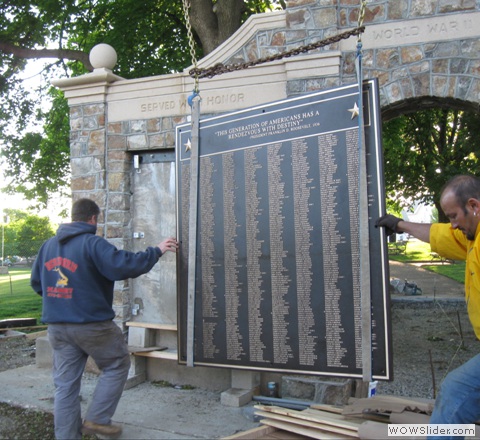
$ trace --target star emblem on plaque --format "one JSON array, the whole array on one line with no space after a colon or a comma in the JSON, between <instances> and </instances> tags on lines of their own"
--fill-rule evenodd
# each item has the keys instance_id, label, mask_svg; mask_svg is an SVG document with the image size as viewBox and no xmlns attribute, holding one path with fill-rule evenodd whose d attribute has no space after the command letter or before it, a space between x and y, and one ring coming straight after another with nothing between
<instances>
[{"instance_id":1,"label":"star emblem on plaque","mask_svg":"<svg viewBox=\"0 0 480 440\"><path fill-rule=\"evenodd\" d=\"M185 146L185 152L187 152L191 150L191 143L190 139L184 144Z\"/></svg>"},{"instance_id":2,"label":"star emblem on plaque","mask_svg":"<svg viewBox=\"0 0 480 440\"><path fill-rule=\"evenodd\" d=\"M359 109L356 102L355 103L353 108L347 110L352 113L351 119L353 119L359 115Z\"/></svg>"}]
</instances>

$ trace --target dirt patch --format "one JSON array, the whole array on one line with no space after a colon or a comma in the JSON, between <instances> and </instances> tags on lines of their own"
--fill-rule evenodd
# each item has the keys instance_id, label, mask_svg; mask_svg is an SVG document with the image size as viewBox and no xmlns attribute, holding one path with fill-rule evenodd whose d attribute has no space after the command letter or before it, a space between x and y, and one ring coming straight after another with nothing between
<instances>
[{"instance_id":1,"label":"dirt patch","mask_svg":"<svg viewBox=\"0 0 480 440\"><path fill-rule=\"evenodd\" d=\"M12 406L6 403L0 402L0 439L16 439L20 440L31 439L54 440L53 415L49 413Z\"/></svg>"}]
</instances>

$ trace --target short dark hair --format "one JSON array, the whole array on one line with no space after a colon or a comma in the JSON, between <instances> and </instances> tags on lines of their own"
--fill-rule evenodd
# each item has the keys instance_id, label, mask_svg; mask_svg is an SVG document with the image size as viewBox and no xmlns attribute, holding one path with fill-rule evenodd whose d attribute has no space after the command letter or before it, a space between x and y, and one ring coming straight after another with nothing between
<instances>
[{"instance_id":1,"label":"short dark hair","mask_svg":"<svg viewBox=\"0 0 480 440\"><path fill-rule=\"evenodd\" d=\"M100 209L97 204L93 201L89 199L85 198L81 198L74 203L72 207L72 221L81 221L86 222L90 220L92 216L98 216L100 212Z\"/></svg>"},{"instance_id":2,"label":"short dark hair","mask_svg":"<svg viewBox=\"0 0 480 440\"><path fill-rule=\"evenodd\" d=\"M480 200L480 180L478 177L471 175L457 175L448 180L446 184L442 187L441 195L442 197L445 191L452 191L456 198L458 205L462 207L466 211L466 206L469 199L472 198Z\"/></svg>"}]
</instances>

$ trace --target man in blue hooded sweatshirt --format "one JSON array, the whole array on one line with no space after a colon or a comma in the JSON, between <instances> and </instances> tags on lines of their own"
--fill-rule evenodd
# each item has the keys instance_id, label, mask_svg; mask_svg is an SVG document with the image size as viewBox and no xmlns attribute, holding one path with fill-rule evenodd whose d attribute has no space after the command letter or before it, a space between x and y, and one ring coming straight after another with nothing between
<instances>
[{"instance_id":1,"label":"man in blue hooded sweatshirt","mask_svg":"<svg viewBox=\"0 0 480 440\"><path fill-rule=\"evenodd\" d=\"M166 251L176 252L179 243L173 238L168 238L154 247L149 247L143 252L135 253L118 249L103 238L96 235L98 217L100 210L97 204L89 199L79 199L72 206L72 223L60 225L55 236L42 245L32 269L31 286L43 299L42 323L48 323L48 337L53 350L53 377L55 388L54 413L55 435L57 439L81 439L82 433L118 437L122 431L121 427L110 424L123 390L130 366L129 354L123 333L113 321L115 314L112 308L115 281L137 277L150 271ZM102 372L94 392L92 400L82 425L80 401L79 396L82 376L88 356L92 357Z\"/></svg>"}]
</instances>

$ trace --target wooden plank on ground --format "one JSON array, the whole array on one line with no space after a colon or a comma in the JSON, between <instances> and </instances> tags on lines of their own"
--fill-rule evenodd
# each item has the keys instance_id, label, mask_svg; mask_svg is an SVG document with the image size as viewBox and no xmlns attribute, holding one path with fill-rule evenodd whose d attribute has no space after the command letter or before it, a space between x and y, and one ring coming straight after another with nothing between
<instances>
[{"instance_id":1,"label":"wooden plank on ground","mask_svg":"<svg viewBox=\"0 0 480 440\"><path fill-rule=\"evenodd\" d=\"M261 439L263 440L304 440L309 438L304 435L277 429L278 428L269 427L274 429L276 430L271 433Z\"/></svg>"},{"instance_id":2,"label":"wooden plank on ground","mask_svg":"<svg viewBox=\"0 0 480 440\"><path fill-rule=\"evenodd\" d=\"M375 396L369 398L357 399L352 403L344 407L343 414L346 415L361 414L366 411L389 412L402 412L406 410L431 414L434 404L434 400L428 399L418 399L390 396L375 395Z\"/></svg>"},{"instance_id":3,"label":"wooden plank on ground","mask_svg":"<svg viewBox=\"0 0 480 440\"><path fill-rule=\"evenodd\" d=\"M365 412L361 414L352 414L344 417L348 417L348 420L352 420L357 419L363 421L367 420L372 421L383 423L389 423L391 413Z\"/></svg>"},{"instance_id":4,"label":"wooden plank on ground","mask_svg":"<svg viewBox=\"0 0 480 440\"><path fill-rule=\"evenodd\" d=\"M307 437L316 439L321 440L338 440L338 435L330 434L324 432L320 432L319 430L306 427L276 420L268 419L263 419L260 423L270 426L290 432L303 435Z\"/></svg>"},{"instance_id":5,"label":"wooden plank on ground","mask_svg":"<svg viewBox=\"0 0 480 440\"><path fill-rule=\"evenodd\" d=\"M264 439L266 435L270 434L277 430L276 428L269 426L261 426L254 428L247 431L237 433L227 437L225 437L221 440L249 440Z\"/></svg>"},{"instance_id":6,"label":"wooden plank on ground","mask_svg":"<svg viewBox=\"0 0 480 440\"><path fill-rule=\"evenodd\" d=\"M353 431L357 431L359 424L357 421L352 421L346 420L343 416L330 413L323 413L322 411L314 410L304 410L300 411L288 409L276 406L255 405L255 409L300 419L339 427Z\"/></svg>"},{"instance_id":7,"label":"wooden plank on ground","mask_svg":"<svg viewBox=\"0 0 480 440\"><path fill-rule=\"evenodd\" d=\"M303 435L285 431L271 426L263 425L258 427L246 431L240 432L221 439L223 440L304 440L309 438Z\"/></svg>"},{"instance_id":8,"label":"wooden plank on ground","mask_svg":"<svg viewBox=\"0 0 480 440\"><path fill-rule=\"evenodd\" d=\"M360 427L358 433L360 439L365 440L383 440L388 439L388 424L371 421L365 421ZM409 440L412 440L412 438L408 437Z\"/></svg>"},{"instance_id":9,"label":"wooden plank on ground","mask_svg":"<svg viewBox=\"0 0 480 440\"><path fill-rule=\"evenodd\" d=\"M346 438L356 438L357 431L353 431L348 429L344 429L336 426L314 422L306 420L263 411L256 411L255 414L265 418L296 424L301 426L319 430L319 431L334 434L340 434Z\"/></svg>"},{"instance_id":10,"label":"wooden plank on ground","mask_svg":"<svg viewBox=\"0 0 480 440\"><path fill-rule=\"evenodd\" d=\"M332 405L316 403L317 404L313 404L309 407L312 409L324 411L337 414L342 414L343 410L343 407L336 406Z\"/></svg>"},{"instance_id":11,"label":"wooden plank on ground","mask_svg":"<svg viewBox=\"0 0 480 440\"><path fill-rule=\"evenodd\" d=\"M372 413L366 412L359 414L354 414L346 415L334 413L328 415L334 417L336 416L343 420L347 420L353 423L357 423L359 425L365 421L365 420L369 420L377 422L385 423L389 423L390 414L385 414L374 412ZM312 408L309 408L305 411L315 413L316 410ZM323 415L326 413L322 410L321 413Z\"/></svg>"},{"instance_id":12,"label":"wooden plank on ground","mask_svg":"<svg viewBox=\"0 0 480 440\"><path fill-rule=\"evenodd\" d=\"M0 320L0 328L4 329L5 328L10 328L17 327L15 328L24 327L32 327L36 326L37 322L36 318L9 318L11 319L6 319Z\"/></svg>"},{"instance_id":13,"label":"wooden plank on ground","mask_svg":"<svg viewBox=\"0 0 480 440\"><path fill-rule=\"evenodd\" d=\"M359 420L354 418L348 418L341 414L331 413L319 410L309 408L303 411L306 415L310 415L313 417L319 418L327 423L327 421L333 424L339 425L340 424L344 427L353 430L358 430L358 426L363 422Z\"/></svg>"}]
</instances>

